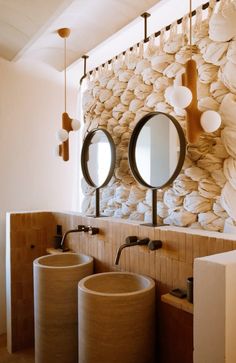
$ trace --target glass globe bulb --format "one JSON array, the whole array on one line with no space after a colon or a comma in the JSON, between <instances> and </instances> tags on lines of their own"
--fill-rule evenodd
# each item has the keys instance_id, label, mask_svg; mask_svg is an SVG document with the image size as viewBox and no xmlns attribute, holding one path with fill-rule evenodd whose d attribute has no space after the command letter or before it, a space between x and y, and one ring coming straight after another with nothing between
<instances>
[{"instance_id":1,"label":"glass globe bulb","mask_svg":"<svg viewBox=\"0 0 236 363\"><path fill-rule=\"evenodd\" d=\"M72 119L71 124L73 130L75 131L79 130L81 125L80 121L76 119Z\"/></svg>"},{"instance_id":2,"label":"glass globe bulb","mask_svg":"<svg viewBox=\"0 0 236 363\"><path fill-rule=\"evenodd\" d=\"M57 133L57 137L60 142L64 142L68 140L69 134L65 129L60 129Z\"/></svg>"},{"instance_id":3,"label":"glass globe bulb","mask_svg":"<svg viewBox=\"0 0 236 363\"><path fill-rule=\"evenodd\" d=\"M215 111L211 110L206 110L208 111L203 112L200 119L200 123L204 131L209 133L212 132L216 131L220 126L221 124L221 117L219 113Z\"/></svg>"},{"instance_id":4,"label":"glass globe bulb","mask_svg":"<svg viewBox=\"0 0 236 363\"><path fill-rule=\"evenodd\" d=\"M180 108L185 108L191 103L192 99L192 93L187 87L183 86L175 86L177 87L173 87L173 90L170 95L170 103L173 107Z\"/></svg>"}]
</instances>

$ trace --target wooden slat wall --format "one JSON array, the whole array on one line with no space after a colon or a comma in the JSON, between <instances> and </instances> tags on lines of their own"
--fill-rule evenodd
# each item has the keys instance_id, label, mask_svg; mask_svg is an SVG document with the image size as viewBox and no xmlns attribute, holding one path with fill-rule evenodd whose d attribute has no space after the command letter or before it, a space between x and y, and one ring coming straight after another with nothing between
<instances>
[{"instance_id":1,"label":"wooden slat wall","mask_svg":"<svg viewBox=\"0 0 236 363\"><path fill-rule=\"evenodd\" d=\"M74 251L91 255L95 258L95 271L100 272L121 270L135 272L151 276L157 283L157 307L156 362L161 363L192 363L193 359L193 315L161 302L160 296L174 287L186 288L186 278L193 275L193 264L194 258L236 249L236 241L225 236L219 233L201 232L195 232L185 228L161 227L156 228L143 226L136 222L106 218L98 219L76 216L65 216L56 213L55 218L58 224L62 224L65 230L73 228L78 224L91 225L100 229L99 235L91 236L83 232L69 235L67 245ZM125 239L128 235L135 235L141 238L160 239L163 243L163 248L156 251L151 251L145 246L136 246L124 249L121 255L119 267L114 266L115 255L120 245L124 243Z\"/></svg>"},{"instance_id":2,"label":"wooden slat wall","mask_svg":"<svg viewBox=\"0 0 236 363\"><path fill-rule=\"evenodd\" d=\"M168 227L149 227L138 224L140 223L108 218L93 218L71 215L66 215L58 213L54 213L54 218L58 224L62 224L64 231L68 229L74 228L79 224L91 225L100 229L99 235L91 236L87 233L82 232L68 235L67 243L70 249L74 251L92 255L96 261L96 271L121 270L131 271L149 275L168 289L177 286L181 288L186 288L186 278L193 275L193 264L194 258L228 251L236 249L236 239L234 240L232 235L228 235L206 231L195 231L186 228ZM141 238L148 237L151 239L160 239L163 243L162 249L155 251L151 251L145 246L136 246L124 249L121 255L120 263L118 267L114 266L115 255L119 246L125 242L125 238L130 235L135 235Z\"/></svg>"},{"instance_id":3,"label":"wooden slat wall","mask_svg":"<svg viewBox=\"0 0 236 363\"><path fill-rule=\"evenodd\" d=\"M79 215L46 212L44 213L36 213L12 214L10 229L11 237L12 305L12 331L13 351L32 345L33 309L32 274L32 263L34 259L46 253L46 247L53 247L53 238L57 224L61 224L64 232L69 229L74 228L79 224L91 225L100 229L99 235L91 236L87 233L82 232L68 235L67 245L74 251L91 255L95 258L95 272L123 270L149 275L157 281L157 361L163 363L192 363L192 315L160 302L160 295L167 292L170 288L175 287L186 288L186 278L193 275L193 261L195 257L204 256L236 249L236 240L223 234L207 232L194 232L189 229L169 227L147 227L134 222L109 218L91 218ZM125 238L130 235L135 235L141 238L160 239L163 243L163 249L151 252L146 246L137 246L124 249L121 255L119 267L114 266L115 255L120 245L124 243ZM34 249L30 249L30 243L37 245Z\"/></svg>"},{"instance_id":4,"label":"wooden slat wall","mask_svg":"<svg viewBox=\"0 0 236 363\"><path fill-rule=\"evenodd\" d=\"M33 260L38 257L46 254L46 249L52 242L52 237L55 232L55 222L51 213L47 212L40 213L11 213L9 225L6 232L9 234L10 248L10 255L6 267L11 276L11 284L9 288L9 295L7 299L7 303L11 304L11 316L8 316L8 349L11 353L24 348L33 346L34 342L34 321L33 298Z\"/></svg>"}]
</instances>

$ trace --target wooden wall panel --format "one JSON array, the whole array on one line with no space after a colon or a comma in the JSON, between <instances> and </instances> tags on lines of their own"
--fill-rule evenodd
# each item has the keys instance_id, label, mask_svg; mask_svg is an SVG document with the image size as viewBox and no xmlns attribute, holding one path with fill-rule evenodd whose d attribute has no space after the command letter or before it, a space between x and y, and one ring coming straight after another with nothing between
<instances>
[{"instance_id":1,"label":"wooden wall panel","mask_svg":"<svg viewBox=\"0 0 236 363\"><path fill-rule=\"evenodd\" d=\"M47 246L52 246L53 238L53 234L55 234L55 222L51 213L44 212L40 213L10 213L10 225L6 232L11 235L9 237L10 245L10 259L7 263L8 274L11 276L11 285L8 289L7 303L11 305L11 316L7 316L9 329L8 334L8 350L12 352L32 346L34 343L34 322L33 299L33 260L40 256L45 255Z\"/></svg>"},{"instance_id":2,"label":"wooden wall panel","mask_svg":"<svg viewBox=\"0 0 236 363\"><path fill-rule=\"evenodd\" d=\"M157 284L157 310L156 361L160 363L191 363L193 348L193 319L192 315L161 302L160 296L174 287L186 288L186 281L188 277L193 275L193 258L235 249L236 242L230 237L223 239L221 233L201 232L195 232L185 228L159 227L154 228L141 225L137 222L130 222L108 218L93 219L79 216L70 218L66 217L63 229L73 228L80 223L100 228L99 236L90 236L86 233L71 234L67 241L69 248L77 252L91 254L95 259L95 272L122 270L135 272L148 275L155 279ZM121 255L119 266L114 266L115 257L118 249L128 235L135 235L141 238L160 239L163 243L163 248L156 251L151 251L145 246L137 246L124 249ZM63 222L62 215L56 214L55 220Z\"/></svg>"}]
</instances>

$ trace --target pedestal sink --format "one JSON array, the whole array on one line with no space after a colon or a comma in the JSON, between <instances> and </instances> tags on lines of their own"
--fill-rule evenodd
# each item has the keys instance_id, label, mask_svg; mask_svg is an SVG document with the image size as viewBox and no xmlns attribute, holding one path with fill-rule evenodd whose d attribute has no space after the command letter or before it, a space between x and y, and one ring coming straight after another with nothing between
<instances>
[{"instance_id":1,"label":"pedestal sink","mask_svg":"<svg viewBox=\"0 0 236 363\"><path fill-rule=\"evenodd\" d=\"M78 307L77 300L78 282L83 278L93 273L93 258L85 255L73 253L62 253L52 255L42 256L34 261L34 303L35 325L35 363L50 363L54 362L67 363L74 363L78 361Z\"/></svg>"},{"instance_id":2,"label":"pedestal sink","mask_svg":"<svg viewBox=\"0 0 236 363\"><path fill-rule=\"evenodd\" d=\"M154 330L155 320L155 283L151 278L137 274L125 272L110 272L96 274L82 279L79 283L78 305L79 307L79 363L152 363L154 360L154 344L155 334Z\"/></svg>"}]
</instances>

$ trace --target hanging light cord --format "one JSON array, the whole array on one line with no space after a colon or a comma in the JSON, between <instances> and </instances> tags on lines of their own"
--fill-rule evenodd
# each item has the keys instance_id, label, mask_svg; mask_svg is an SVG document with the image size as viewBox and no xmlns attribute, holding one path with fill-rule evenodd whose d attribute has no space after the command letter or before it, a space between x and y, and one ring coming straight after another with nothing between
<instances>
[{"instance_id":1,"label":"hanging light cord","mask_svg":"<svg viewBox=\"0 0 236 363\"><path fill-rule=\"evenodd\" d=\"M190 29L189 34L190 40L189 38L190 44L190 48L191 60L192 58L192 0L190 0Z\"/></svg>"},{"instance_id":2,"label":"hanging light cord","mask_svg":"<svg viewBox=\"0 0 236 363\"><path fill-rule=\"evenodd\" d=\"M64 88L65 86L64 91L64 98L65 106L64 104L65 112L66 114L67 100L67 90L66 92L67 86L67 82L66 65L67 62L66 61L67 57L66 52L66 36L64 39Z\"/></svg>"}]
</instances>

